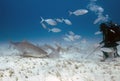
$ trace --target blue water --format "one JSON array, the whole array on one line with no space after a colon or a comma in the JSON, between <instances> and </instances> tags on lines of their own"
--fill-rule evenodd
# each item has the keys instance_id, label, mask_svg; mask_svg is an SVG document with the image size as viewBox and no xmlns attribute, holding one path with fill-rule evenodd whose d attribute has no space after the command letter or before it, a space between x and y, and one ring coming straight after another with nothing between
<instances>
[{"instance_id":1,"label":"blue water","mask_svg":"<svg viewBox=\"0 0 120 81\"><path fill-rule=\"evenodd\" d=\"M76 34L82 36L82 38L89 40L100 40L100 38L98 38L102 35L94 35L95 32L99 30L99 24L93 24L94 21L97 17L97 15L93 12L89 10L87 11L90 11L86 14L81 16L74 16L76 15L69 16L68 12L69 10L74 11L78 9L87 9L87 6L90 2L90 0L0 0L0 42L12 40L14 41L29 40L33 40L38 41L43 40L41 41L56 40L63 41L63 38L66 33L68 33L68 31L72 31ZM120 0L97 0L95 3L103 8L104 8L104 12L102 12L104 16L105 15L108 14L110 20L114 20L112 21L120 24L120 20L119 16L120 12L119 8ZM59 24L55 27L58 27L62 29L62 32L56 33L46 31L48 30L43 29L41 25L40 24L40 16L47 19L48 18L53 18L51 19L58 18L65 18L69 19L73 23L71 26L64 24ZM48 26L51 28L52 28L52 26Z\"/></svg>"}]
</instances>

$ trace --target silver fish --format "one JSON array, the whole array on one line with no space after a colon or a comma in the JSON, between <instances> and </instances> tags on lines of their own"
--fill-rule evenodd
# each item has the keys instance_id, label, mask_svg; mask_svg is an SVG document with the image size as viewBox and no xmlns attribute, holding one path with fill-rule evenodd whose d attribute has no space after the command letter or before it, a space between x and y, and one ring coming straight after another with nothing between
<instances>
[{"instance_id":1,"label":"silver fish","mask_svg":"<svg viewBox=\"0 0 120 81\"><path fill-rule=\"evenodd\" d=\"M102 33L103 32L98 31L93 34L98 35Z\"/></svg>"},{"instance_id":2,"label":"silver fish","mask_svg":"<svg viewBox=\"0 0 120 81\"><path fill-rule=\"evenodd\" d=\"M43 19L41 16L41 22L39 23L45 22L50 25L54 26L58 24L57 23L55 20L51 19Z\"/></svg>"},{"instance_id":3,"label":"silver fish","mask_svg":"<svg viewBox=\"0 0 120 81\"><path fill-rule=\"evenodd\" d=\"M108 15L104 16L103 15L99 15L97 19L95 19L94 24L96 24L102 22L107 22L109 17Z\"/></svg>"},{"instance_id":4,"label":"silver fish","mask_svg":"<svg viewBox=\"0 0 120 81\"><path fill-rule=\"evenodd\" d=\"M68 19L61 19L66 23L64 24L71 25L72 25L72 22Z\"/></svg>"},{"instance_id":5,"label":"silver fish","mask_svg":"<svg viewBox=\"0 0 120 81\"><path fill-rule=\"evenodd\" d=\"M88 14L88 10L84 9L78 9L78 10L71 12L73 11L69 11L69 15L72 15L73 14L77 16L86 14L87 12Z\"/></svg>"},{"instance_id":6,"label":"silver fish","mask_svg":"<svg viewBox=\"0 0 120 81\"><path fill-rule=\"evenodd\" d=\"M69 34L65 34L64 40L67 41L74 41L78 39L80 39L81 36L80 35L76 35L71 31L69 31Z\"/></svg>"},{"instance_id":7,"label":"silver fish","mask_svg":"<svg viewBox=\"0 0 120 81\"><path fill-rule=\"evenodd\" d=\"M42 27L45 29L47 29L47 26L43 23L41 23Z\"/></svg>"},{"instance_id":8,"label":"silver fish","mask_svg":"<svg viewBox=\"0 0 120 81\"><path fill-rule=\"evenodd\" d=\"M56 21L62 23L64 21L61 19L57 18Z\"/></svg>"},{"instance_id":9,"label":"silver fish","mask_svg":"<svg viewBox=\"0 0 120 81\"><path fill-rule=\"evenodd\" d=\"M66 37L62 38L66 41L70 41L68 42L72 41L68 38Z\"/></svg>"},{"instance_id":10,"label":"silver fish","mask_svg":"<svg viewBox=\"0 0 120 81\"><path fill-rule=\"evenodd\" d=\"M51 31L55 33L61 32L61 29L57 28L53 28L48 30L50 32Z\"/></svg>"},{"instance_id":11,"label":"silver fish","mask_svg":"<svg viewBox=\"0 0 120 81\"><path fill-rule=\"evenodd\" d=\"M71 35L66 34L66 38L64 38L68 40L69 38L69 41L74 41L74 37L75 36Z\"/></svg>"},{"instance_id":12,"label":"silver fish","mask_svg":"<svg viewBox=\"0 0 120 81\"><path fill-rule=\"evenodd\" d=\"M75 35L75 33L71 31L69 31L70 36L71 35Z\"/></svg>"},{"instance_id":13,"label":"silver fish","mask_svg":"<svg viewBox=\"0 0 120 81\"><path fill-rule=\"evenodd\" d=\"M75 35L74 38L76 40L81 38L81 36L79 35Z\"/></svg>"},{"instance_id":14,"label":"silver fish","mask_svg":"<svg viewBox=\"0 0 120 81\"><path fill-rule=\"evenodd\" d=\"M42 49L39 47L31 43L26 41L20 42L12 42L11 40L10 44L14 46L21 54L21 56L30 57L48 57L48 56L47 52Z\"/></svg>"}]
</instances>

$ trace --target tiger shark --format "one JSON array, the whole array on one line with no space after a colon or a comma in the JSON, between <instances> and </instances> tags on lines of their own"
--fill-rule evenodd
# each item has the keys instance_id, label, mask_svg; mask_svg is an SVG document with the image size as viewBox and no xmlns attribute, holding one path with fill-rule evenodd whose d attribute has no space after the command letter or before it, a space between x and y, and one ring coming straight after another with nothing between
<instances>
[{"instance_id":1,"label":"tiger shark","mask_svg":"<svg viewBox=\"0 0 120 81\"><path fill-rule=\"evenodd\" d=\"M41 48L27 41L17 42L10 41L10 45L11 45L16 49L18 50L21 56L28 57L39 57L37 58L42 57L48 57L48 53Z\"/></svg>"}]
</instances>

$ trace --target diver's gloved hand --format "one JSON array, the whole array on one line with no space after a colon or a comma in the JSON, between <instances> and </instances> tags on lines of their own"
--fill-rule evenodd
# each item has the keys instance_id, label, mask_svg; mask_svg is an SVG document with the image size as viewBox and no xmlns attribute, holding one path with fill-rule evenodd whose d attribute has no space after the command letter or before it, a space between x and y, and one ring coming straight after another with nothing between
<instances>
[{"instance_id":1,"label":"diver's gloved hand","mask_svg":"<svg viewBox=\"0 0 120 81\"><path fill-rule=\"evenodd\" d=\"M117 41L119 42L117 42L115 43L120 44L120 41Z\"/></svg>"}]
</instances>

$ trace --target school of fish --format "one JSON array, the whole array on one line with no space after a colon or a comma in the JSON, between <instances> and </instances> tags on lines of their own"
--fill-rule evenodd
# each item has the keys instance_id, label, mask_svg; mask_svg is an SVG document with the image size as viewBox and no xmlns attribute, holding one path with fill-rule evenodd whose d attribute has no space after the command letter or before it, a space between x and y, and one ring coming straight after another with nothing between
<instances>
[{"instance_id":1,"label":"school of fish","mask_svg":"<svg viewBox=\"0 0 120 81\"><path fill-rule=\"evenodd\" d=\"M72 25L73 24L70 19L66 18L48 18L44 19L43 17L40 17L41 20L40 23L42 27L43 28L47 30L49 32L58 33L62 31L60 28L56 27L58 24L59 23L63 23L67 25ZM73 15L71 14L78 16L83 15L88 13L88 10L84 9L78 9L74 11L72 12L73 11L69 11L69 15ZM49 26L53 27L54 28L49 28ZM71 37L71 39L72 39L72 38Z\"/></svg>"}]
</instances>

